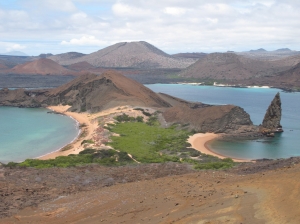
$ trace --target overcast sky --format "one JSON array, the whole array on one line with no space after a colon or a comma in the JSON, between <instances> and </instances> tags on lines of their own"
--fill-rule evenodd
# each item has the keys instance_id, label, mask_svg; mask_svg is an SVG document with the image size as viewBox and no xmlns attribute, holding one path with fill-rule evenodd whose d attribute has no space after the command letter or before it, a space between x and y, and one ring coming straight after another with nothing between
<instances>
[{"instance_id":1,"label":"overcast sky","mask_svg":"<svg viewBox=\"0 0 300 224\"><path fill-rule=\"evenodd\" d=\"M246 51L252 49L264 48L268 50L274 50L280 48L289 48L293 50L300 50L300 0L265 0L261 1L249 0L211 0L207 1L201 0L0 0L0 53L12 51L22 51L29 55L37 55L41 53L63 53L71 51L90 53L119 42L144 40L168 53L189 52L224 52L229 50L238 51Z\"/></svg>"}]
</instances>

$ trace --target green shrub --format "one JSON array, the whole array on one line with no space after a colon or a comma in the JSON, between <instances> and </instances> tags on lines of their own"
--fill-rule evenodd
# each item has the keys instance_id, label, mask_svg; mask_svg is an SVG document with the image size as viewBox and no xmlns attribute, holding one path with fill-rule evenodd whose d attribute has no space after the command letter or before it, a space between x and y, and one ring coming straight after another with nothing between
<instances>
[{"instance_id":1,"label":"green shrub","mask_svg":"<svg viewBox=\"0 0 300 224\"><path fill-rule=\"evenodd\" d=\"M94 142L94 141L90 139L88 140L84 140L81 142L81 146L82 145L87 143L88 144L93 144Z\"/></svg>"},{"instance_id":2,"label":"green shrub","mask_svg":"<svg viewBox=\"0 0 300 224\"><path fill-rule=\"evenodd\" d=\"M112 150L97 150L89 148L84 150L77 155L72 154L68 156L59 156L54 159L44 160L32 159L28 159L23 162L19 163L10 162L5 166L12 167L31 167L40 168L61 167L69 167L87 164L96 163L103 165L107 165L112 166L128 164L134 161L128 156L126 152L119 152Z\"/></svg>"},{"instance_id":3,"label":"green shrub","mask_svg":"<svg viewBox=\"0 0 300 224\"><path fill-rule=\"evenodd\" d=\"M148 121L146 123L147 125L152 126L157 125L158 124L158 120L157 116L153 116L149 117Z\"/></svg>"},{"instance_id":4,"label":"green shrub","mask_svg":"<svg viewBox=\"0 0 300 224\"><path fill-rule=\"evenodd\" d=\"M234 166L234 163L222 162L212 162L210 163L200 163L194 166L195 169L226 169L230 168Z\"/></svg>"},{"instance_id":5,"label":"green shrub","mask_svg":"<svg viewBox=\"0 0 300 224\"><path fill-rule=\"evenodd\" d=\"M88 154L93 154L97 151L95 149L91 148L87 148L82 151L78 153L81 155Z\"/></svg>"},{"instance_id":6,"label":"green shrub","mask_svg":"<svg viewBox=\"0 0 300 224\"><path fill-rule=\"evenodd\" d=\"M143 122L143 117L141 116L137 116L136 119L137 122Z\"/></svg>"}]
</instances>

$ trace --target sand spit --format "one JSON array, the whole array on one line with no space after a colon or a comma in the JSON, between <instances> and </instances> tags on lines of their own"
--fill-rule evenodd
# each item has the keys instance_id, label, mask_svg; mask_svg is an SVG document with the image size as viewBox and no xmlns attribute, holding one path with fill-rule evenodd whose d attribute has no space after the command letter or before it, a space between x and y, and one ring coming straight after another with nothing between
<instances>
[{"instance_id":1,"label":"sand spit","mask_svg":"<svg viewBox=\"0 0 300 224\"><path fill-rule=\"evenodd\" d=\"M188 139L188 142L193 146L191 147L201 152L202 153L210 155L215 156L221 159L228 158L220 154L214 153L216 152L211 151L207 145L208 142L213 140L220 136L220 134L210 133L199 133L195 134ZM236 162L254 162L250 160L248 160L235 158L231 158Z\"/></svg>"}]
</instances>

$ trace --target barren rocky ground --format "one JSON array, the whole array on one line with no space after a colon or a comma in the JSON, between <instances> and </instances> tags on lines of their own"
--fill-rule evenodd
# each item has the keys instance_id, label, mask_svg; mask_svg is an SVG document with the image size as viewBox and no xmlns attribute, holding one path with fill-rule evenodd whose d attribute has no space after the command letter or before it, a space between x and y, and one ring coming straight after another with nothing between
<instances>
[{"instance_id":1,"label":"barren rocky ground","mask_svg":"<svg viewBox=\"0 0 300 224\"><path fill-rule=\"evenodd\" d=\"M281 223L299 223L300 219L299 199L300 157L282 160L262 160L255 163L244 163L230 170L224 171L194 171L185 165L173 163L143 165L119 167L102 167L96 165L72 168L34 169L30 168L18 169L0 168L0 206L1 223Z\"/></svg>"}]
</instances>

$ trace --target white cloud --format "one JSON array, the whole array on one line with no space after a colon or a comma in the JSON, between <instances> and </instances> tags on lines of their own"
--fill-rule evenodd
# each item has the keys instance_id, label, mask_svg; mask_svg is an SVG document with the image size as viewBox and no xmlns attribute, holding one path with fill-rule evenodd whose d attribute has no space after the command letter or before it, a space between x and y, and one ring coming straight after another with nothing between
<instances>
[{"instance_id":1,"label":"white cloud","mask_svg":"<svg viewBox=\"0 0 300 224\"><path fill-rule=\"evenodd\" d=\"M72 0L35 0L30 0L33 5L34 3L35 7L41 7L41 8L45 6L48 7L45 9L49 10L62 11L69 12L73 12L77 10L77 9ZM28 4L27 2L26 4Z\"/></svg>"},{"instance_id":2,"label":"white cloud","mask_svg":"<svg viewBox=\"0 0 300 224\"><path fill-rule=\"evenodd\" d=\"M61 53L69 50L80 51L86 49L97 50L113 43L134 40L145 40L168 52L189 51L200 51L209 49L213 51L232 50L247 50L262 47L270 50L287 46L295 50L300 50L300 43L297 39L300 35L299 23L300 19L300 2L295 0L287 0L283 1L275 0L185 0L153 0L149 1L141 0L26 0L26 4L22 1L17 1L17 7L10 10L0 9L0 29L1 35L0 40L12 42L23 46L24 40L34 43L41 43L46 49L31 47L26 42L27 50L49 52L55 49Z\"/></svg>"},{"instance_id":3,"label":"white cloud","mask_svg":"<svg viewBox=\"0 0 300 224\"><path fill-rule=\"evenodd\" d=\"M180 16L185 14L186 13L186 9L175 7L167 7L164 9L164 13L169 14L175 16Z\"/></svg>"},{"instance_id":4,"label":"white cloud","mask_svg":"<svg viewBox=\"0 0 300 224\"><path fill-rule=\"evenodd\" d=\"M78 39L74 38L69 41L62 41L61 44L64 45L82 45L80 46L89 45L102 46L108 43L105 41L98 39L94 36L82 36L82 37Z\"/></svg>"},{"instance_id":5,"label":"white cloud","mask_svg":"<svg viewBox=\"0 0 300 224\"><path fill-rule=\"evenodd\" d=\"M121 17L143 17L143 18L151 16L151 9L147 9L146 7L137 7L133 4L127 4L119 3L120 2L113 4L112 9L114 15Z\"/></svg>"},{"instance_id":6,"label":"white cloud","mask_svg":"<svg viewBox=\"0 0 300 224\"><path fill-rule=\"evenodd\" d=\"M2 53L5 53L3 52L2 51L9 52L14 51L18 51L22 50L26 48L26 46L24 45L19 44L10 42L0 42L0 47Z\"/></svg>"}]
</instances>

